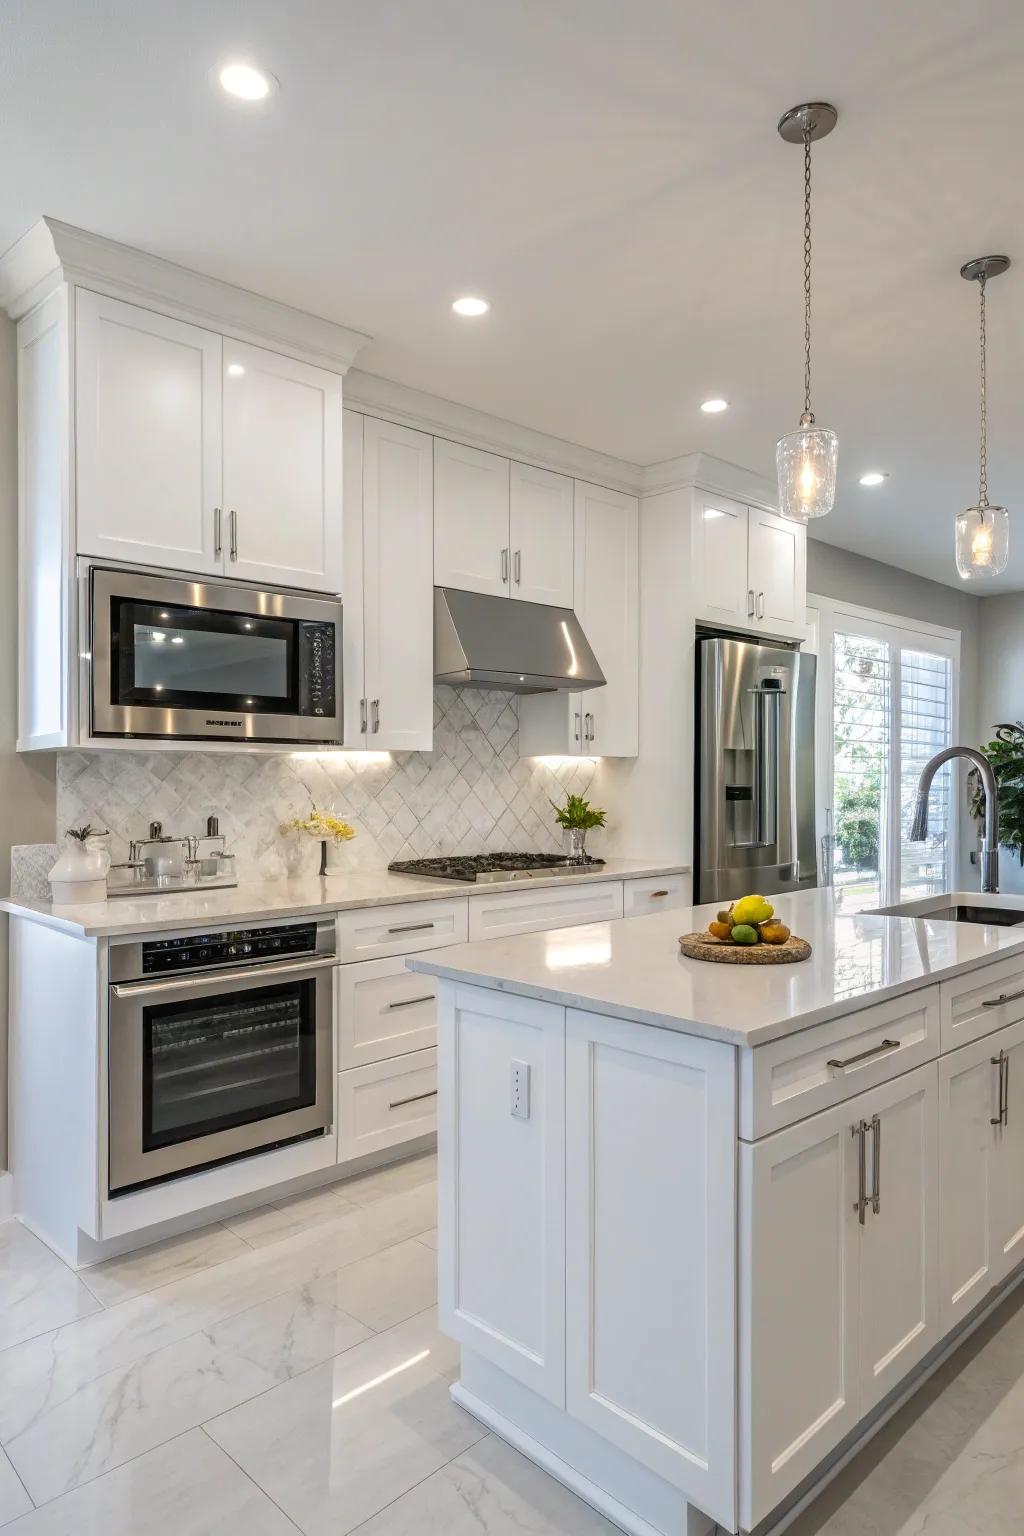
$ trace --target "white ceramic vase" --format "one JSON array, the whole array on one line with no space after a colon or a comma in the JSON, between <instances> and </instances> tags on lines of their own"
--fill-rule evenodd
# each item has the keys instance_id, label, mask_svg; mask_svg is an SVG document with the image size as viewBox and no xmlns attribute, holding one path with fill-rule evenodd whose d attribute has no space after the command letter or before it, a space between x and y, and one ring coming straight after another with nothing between
<instances>
[{"instance_id":1,"label":"white ceramic vase","mask_svg":"<svg viewBox=\"0 0 1024 1536\"><path fill-rule=\"evenodd\" d=\"M67 838L64 849L48 876L51 887L51 901L58 905L76 904L104 900L107 894L106 876L110 866L110 855L99 838L88 838L84 844L77 839Z\"/></svg>"}]
</instances>

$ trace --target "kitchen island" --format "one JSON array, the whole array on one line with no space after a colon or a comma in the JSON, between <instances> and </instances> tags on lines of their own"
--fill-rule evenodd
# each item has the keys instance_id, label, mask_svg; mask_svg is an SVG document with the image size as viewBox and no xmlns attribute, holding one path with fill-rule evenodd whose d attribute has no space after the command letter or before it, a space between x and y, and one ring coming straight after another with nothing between
<instances>
[{"instance_id":1,"label":"kitchen island","mask_svg":"<svg viewBox=\"0 0 1024 1536\"><path fill-rule=\"evenodd\" d=\"M635 1536L692 1536L716 1521L728 1532L772 1526L896 1405L1019 1276L1024 1254L1024 1116L1013 1109L1024 1070L1024 929L836 912L831 890L777 899L779 916L814 948L805 963L764 967L710 965L680 956L677 935L706 926L712 907L450 947L407 963L439 979L439 1238L442 1326L463 1346L456 1400Z\"/></svg>"}]
</instances>

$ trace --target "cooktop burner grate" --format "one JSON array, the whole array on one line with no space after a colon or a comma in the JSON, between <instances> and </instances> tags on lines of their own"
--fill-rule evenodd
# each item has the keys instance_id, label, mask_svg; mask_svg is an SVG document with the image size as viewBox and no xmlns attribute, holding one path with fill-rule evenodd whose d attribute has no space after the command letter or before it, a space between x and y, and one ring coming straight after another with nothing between
<instances>
[{"instance_id":1,"label":"cooktop burner grate","mask_svg":"<svg viewBox=\"0 0 1024 1536\"><path fill-rule=\"evenodd\" d=\"M603 860L587 857L583 863L567 861L561 854L530 854L510 852L488 854L439 857L392 862L388 867L393 872L457 881L484 883L518 879L527 879L562 874L568 875L602 866Z\"/></svg>"}]
</instances>

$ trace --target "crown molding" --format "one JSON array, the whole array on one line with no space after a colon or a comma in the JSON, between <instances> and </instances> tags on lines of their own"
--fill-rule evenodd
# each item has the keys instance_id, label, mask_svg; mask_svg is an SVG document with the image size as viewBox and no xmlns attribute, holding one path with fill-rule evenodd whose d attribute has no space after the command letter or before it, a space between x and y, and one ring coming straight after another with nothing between
<instances>
[{"instance_id":1,"label":"crown molding","mask_svg":"<svg viewBox=\"0 0 1024 1536\"><path fill-rule=\"evenodd\" d=\"M0 258L0 305L17 321L63 283L75 284L145 305L167 307L194 323L302 358L345 374L357 354L372 337L219 280L208 277L161 258L49 218L42 218Z\"/></svg>"},{"instance_id":2,"label":"crown molding","mask_svg":"<svg viewBox=\"0 0 1024 1536\"><path fill-rule=\"evenodd\" d=\"M691 489L695 486L773 511L778 510L778 494L775 482L750 470L704 453L697 452L646 467L643 471L643 496L651 496L677 489Z\"/></svg>"},{"instance_id":3,"label":"crown molding","mask_svg":"<svg viewBox=\"0 0 1024 1536\"><path fill-rule=\"evenodd\" d=\"M477 410L353 368L345 380L345 406L441 437L635 496L642 492L644 471L639 466Z\"/></svg>"}]
</instances>

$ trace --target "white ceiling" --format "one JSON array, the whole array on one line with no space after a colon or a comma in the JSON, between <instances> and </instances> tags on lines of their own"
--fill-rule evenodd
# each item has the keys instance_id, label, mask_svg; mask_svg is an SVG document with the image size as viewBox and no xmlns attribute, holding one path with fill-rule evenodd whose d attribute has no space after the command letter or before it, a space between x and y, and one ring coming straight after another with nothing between
<instances>
[{"instance_id":1,"label":"white ceiling","mask_svg":"<svg viewBox=\"0 0 1024 1536\"><path fill-rule=\"evenodd\" d=\"M776 435L795 426L801 407L801 156L774 133L780 111L811 96L835 101L841 123L815 154L815 410L841 436L838 508L815 535L954 585L952 517L976 497L976 292L957 277L963 259L1006 250L1019 264L990 288L991 494L1013 513L1011 566L999 589L1024 589L1024 434L1017 425L1024 373L1024 5L1010 0L524 0L127 0L4 0L0 79L0 249L46 213L360 329L377 338L358 366L643 465L698 449L771 474ZM209 69L231 54L249 56L277 74L282 87L268 109L246 110L213 90ZM491 298L492 314L474 323L451 316L450 299L467 290ZM856 477L877 466L891 475L882 490L862 491ZM697 408L712 393L733 402L727 414L708 419Z\"/></svg>"}]
</instances>

